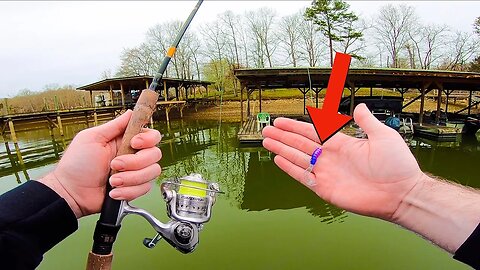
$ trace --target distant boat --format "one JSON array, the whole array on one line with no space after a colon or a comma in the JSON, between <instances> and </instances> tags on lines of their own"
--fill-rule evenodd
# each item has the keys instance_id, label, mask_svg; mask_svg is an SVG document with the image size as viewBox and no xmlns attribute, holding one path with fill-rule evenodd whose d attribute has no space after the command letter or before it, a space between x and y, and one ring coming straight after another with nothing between
<instances>
[{"instance_id":1,"label":"distant boat","mask_svg":"<svg viewBox=\"0 0 480 270\"><path fill-rule=\"evenodd\" d=\"M380 120L384 120L391 115L398 114L402 112L403 103L404 99L402 97L392 96L354 96L354 106L357 106L358 104L365 103L372 113ZM348 114L350 111L350 105L351 101L350 96L348 96L341 99L339 108L339 112Z\"/></svg>"}]
</instances>

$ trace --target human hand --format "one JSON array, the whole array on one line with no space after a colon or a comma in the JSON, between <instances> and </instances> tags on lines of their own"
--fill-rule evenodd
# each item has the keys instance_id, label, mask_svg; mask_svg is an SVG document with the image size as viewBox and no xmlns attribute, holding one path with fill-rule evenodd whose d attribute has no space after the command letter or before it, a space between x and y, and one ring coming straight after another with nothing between
<instances>
[{"instance_id":1,"label":"human hand","mask_svg":"<svg viewBox=\"0 0 480 270\"><path fill-rule=\"evenodd\" d=\"M132 200L147 193L151 187L151 181L157 178L161 173L161 169L158 163L161 157L161 151L156 145L161 141L161 135L157 130L145 129L139 134L133 137L130 143L132 148L140 150L134 154L124 155L115 157L117 150L120 146L122 137L133 111L128 110L121 116L105 124L84 130L78 133L72 141L54 170L41 179L39 181L51 188L67 201L77 218L100 212L105 195L106 183L111 169L119 171L110 177L109 182L115 188L108 194L115 200Z\"/></svg>"},{"instance_id":2,"label":"human hand","mask_svg":"<svg viewBox=\"0 0 480 270\"><path fill-rule=\"evenodd\" d=\"M365 104L360 104L354 110L354 121L367 133L369 139L357 139L338 132L321 147L323 151L309 176L316 184L312 186L306 185L322 198L331 203L348 211L394 221L396 212L405 197L419 181L423 180L425 176L419 167L415 159L399 134L394 130L384 125L371 114ZM315 149L321 146L320 141L312 124L284 118L279 118L274 121L274 126L268 126L263 129L263 146L277 155L274 160L279 167L293 178L305 184L304 173L309 164L311 155Z\"/></svg>"}]
</instances>

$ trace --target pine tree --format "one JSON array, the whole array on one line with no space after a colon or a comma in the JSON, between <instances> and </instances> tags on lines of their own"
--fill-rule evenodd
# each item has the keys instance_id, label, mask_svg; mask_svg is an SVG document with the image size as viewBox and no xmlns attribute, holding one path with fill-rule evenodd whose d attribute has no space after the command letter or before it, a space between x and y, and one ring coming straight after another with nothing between
<instances>
[{"instance_id":1,"label":"pine tree","mask_svg":"<svg viewBox=\"0 0 480 270\"><path fill-rule=\"evenodd\" d=\"M353 29L354 23L358 20L358 16L349 11L349 5L345 2L341 0L316 0L312 4L312 6L306 9L305 14L306 19L314 22L318 26L318 30L328 39L330 52L330 63L333 67L333 55L334 47L333 49L334 42L341 42L350 39L360 38L364 35L362 33Z\"/></svg>"}]
</instances>

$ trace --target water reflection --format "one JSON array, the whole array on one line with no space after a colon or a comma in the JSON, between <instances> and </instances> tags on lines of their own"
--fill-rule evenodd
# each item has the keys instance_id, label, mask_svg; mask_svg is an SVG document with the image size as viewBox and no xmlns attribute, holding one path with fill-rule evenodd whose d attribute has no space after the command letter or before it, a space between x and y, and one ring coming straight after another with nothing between
<instances>
[{"instance_id":1,"label":"water reflection","mask_svg":"<svg viewBox=\"0 0 480 270\"><path fill-rule=\"evenodd\" d=\"M220 183L222 188L227 191L225 195L232 205L248 211L283 210L304 207L308 209L311 214L326 222L342 221L346 216L343 211L320 200L315 194L292 179L275 166L272 160L272 156L269 152L258 146L242 147L238 144L236 137L239 128L237 124L225 124L219 125L215 122L209 121L196 121L186 126L184 122L172 122L171 127L158 127L164 136L161 145L163 156L161 164L164 169L162 177L166 178L195 172L200 173L207 178Z\"/></svg>"},{"instance_id":2,"label":"water reflection","mask_svg":"<svg viewBox=\"0 0 480 270\"><path fill-rule=\"evenodd\" d=\"M480 187L480 179L478 179L477 168L480 161L480 143L476 140L475 136L464 135L461 139L454 142L439 142L421 138L411 138L409 142L412 152L415 156L420 164L421 169L433 174L464 185L468 185L474 187Z\"/></svg>"},{"instance_id":3,"label":"water reflection","mask_svg":"<svg viewBox=\"0 0 480 270\"><path fill-rule=\"evenodd\" d=\"M155 128L161 131L163 138L160 146L164 155L160 163L163 168L162 179L189 174L194 172L202 174L206 178L220 183L226 194L222 196L234 207L248 211L266 211L305 208L314 216L319 218L324 222L341 222L346 216L345 212L322 201L312 192L292 179L275 166L272 159L273 155L260 146L247 146L239 145L236 137L239 127L237 123L220 124L216 121L180 120L172 122L167 126L164 122L156 123ZM475 137L471 135L455 142L438 142L420 138L409 138L407 142L423 170L459 183L480 188L480 179L476 179L476 168L480 159L480 144ZM27 132L18 132L21 156L25 165L20 164L18 156L8 138L4 138L5 148L0 150L0 177L14 175L18 183L29 179L28 170L48 165L57 161L76 133L86 127L83 125L73 125L66 128L65 136L61 136L50 129L37 129Z\"/></svg>"},{"instance_id":4,"label":"water reflection","mask_svg":"<svg viewBox=\"0 0 480 270\"><path fill-rule=\"evenodd\" d=\"M249 164L245 182L243 201L240 208L250 211L277 210L294 209L292 208L306 207L311 214L320 218L324 222L330 223L336 221L341 221L346 217L345 211L330 205L319 199L317 195L312 192L299 183L293 180L276 166L272 161L261 161L259 154L260 151L250 153Z\"/></svg>"},{"instance_id":5,"label":"water reflection","mask_svg":"<svg viewBox=\"0 0 480 270\"><path fill-rule=\"evenodd\" d=\"M5 134L2 137L4 148L0 150L0 177L14 175L18 184L31 179L27 170L38 168L57 162L76 133L83 129L84 125L71 125L65 127L65 135L61 137L57 130L45 128L36 128L26 131L25 130L17 132L19 151L16 151L13 143L9 135Z\"/></svg>"}]
</instances>

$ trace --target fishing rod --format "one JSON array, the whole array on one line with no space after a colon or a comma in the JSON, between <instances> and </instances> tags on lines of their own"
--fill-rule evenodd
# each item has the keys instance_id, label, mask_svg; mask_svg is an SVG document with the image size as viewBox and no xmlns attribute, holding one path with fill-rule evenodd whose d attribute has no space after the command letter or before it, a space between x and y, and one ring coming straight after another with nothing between
<instances>
[{"instance_id":1,"label":"fishing rod","mask_svg":"<svg viewBox=\"0 0 480 270\"><path fill-rule=\"evenodd\" d=\"M88 256L87 270L110 270L113 256L112 249L123 219L127 214L135 214L144 217L158 233L152 238L145 238L143 244L149 248L153 248L159 240L164 239L175 248L184 253L192 252L198 243L198 234L204 223L208 222L211 216L211 209L216 200L216 193L222 193L216 183L210 183L197 173L182 177L169 180L161 184L161 191L167 206L167 212L170 222L162 223L145 210L131 206L127 201L114 200L108 195L112 188L107 180L106 187L106 193L99 220L97 221L93 237L94 242L91 251ZM176 38L164 57L160 67L148 89L142 91L136 104L116 155L132 154L137 152L130 147L130 141L149 121L156 107L163 75L181 40L203 1L199 0L182 27ZM112 170L110 176L117 172Z\"/></svg>"},{"instance_id":2,"label":"fishing rod","mask_svg":"<svg viewBox=\"0 0 480 270\"><path fill-rule=\"evenodd\" d=\"M203 0L199 0L180 30L171 46L168 50L163 60L158 72L155 75L152 82L148 88L153 91L158 91L161 85L161 80L166 69L171 59L175 53L178 46L193 18L203 2Z\"/></svg>"}]
</instances>

